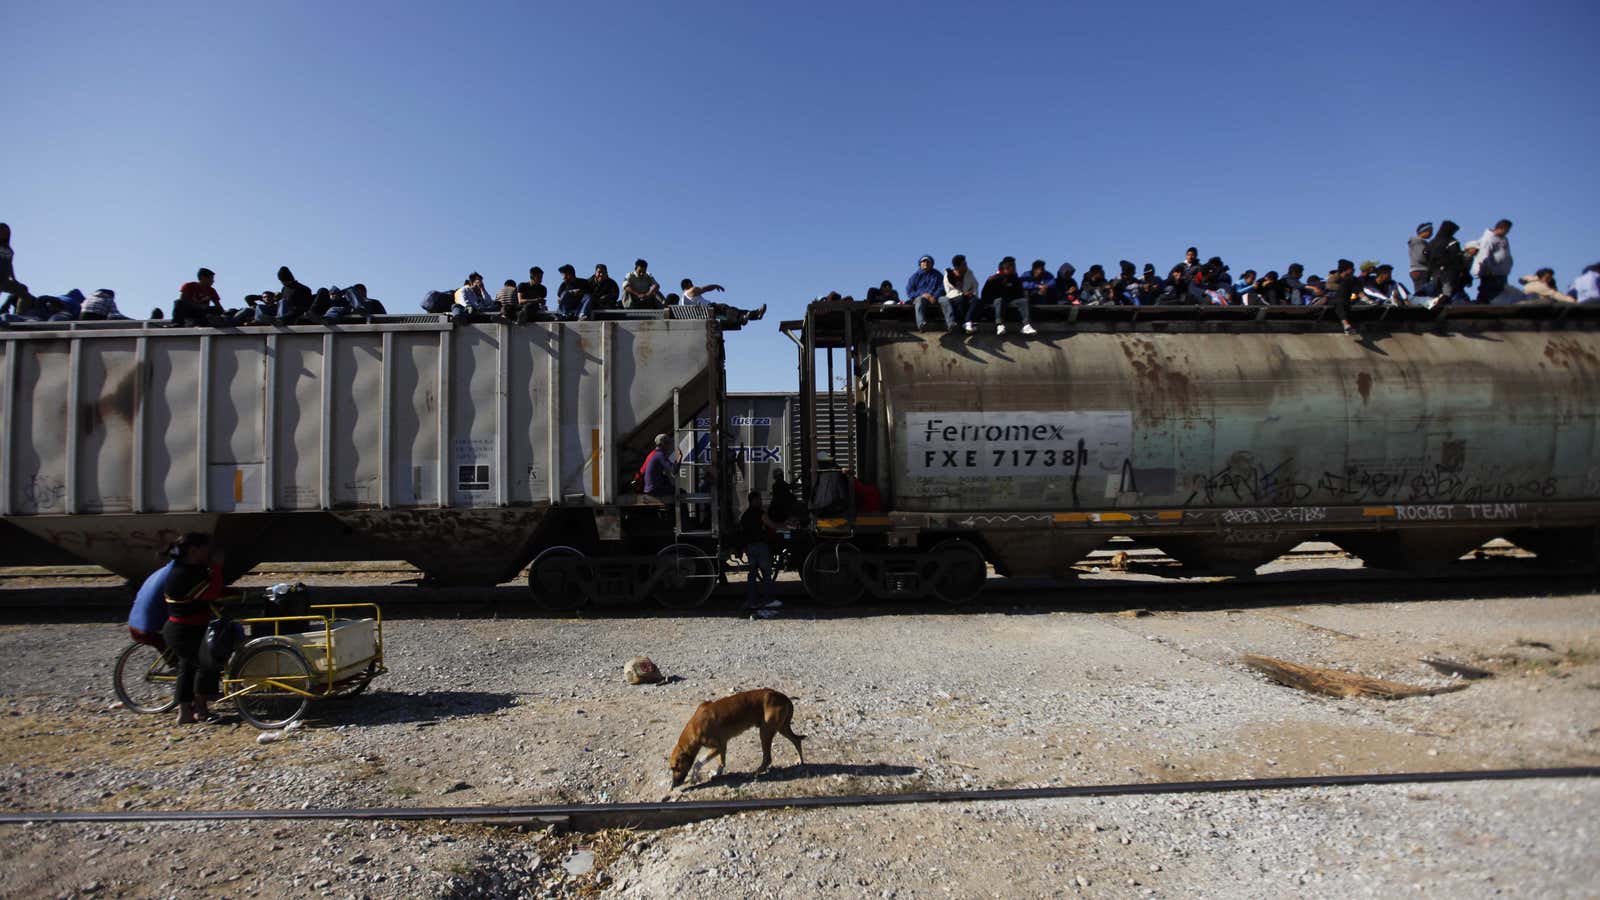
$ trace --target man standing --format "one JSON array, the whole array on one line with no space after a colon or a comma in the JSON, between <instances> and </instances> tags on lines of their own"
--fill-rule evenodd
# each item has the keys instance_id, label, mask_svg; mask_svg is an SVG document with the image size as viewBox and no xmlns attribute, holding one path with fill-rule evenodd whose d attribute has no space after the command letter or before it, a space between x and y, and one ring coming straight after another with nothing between
<instances>
[{"instance_id":1,"label":"man standing","mask_svg":"<svg viewBox=\"0 0 1600 900\"><path fill-rule=\"evenodd\" d=\"M939 302L948 330L953 331L961 326L970 334L976 331L974 321L977 310L979 288L975 275L968 268L964 254L958 254L953 257L951 266L945 270L942 286L944 293Z\"/></svg>"},{"instance_id":2,"label":"man standing","mask_svg":"<svg viewBox=\"0 0 1600 900\"><path fill-rule=\"evenodd\" d=\"M517 286L516 294L517 298L516 324L525 324L533 313L543 311L546 307L548 289L542 284L543 272L540 267L534 266L529 269L529 279Z\"/></svg>"},{"instance_id":3,"label":"man standing","mask_svg":"<svg viewBox=\"0 0 1600 900\"><path fill-rule=\"evenodd\" d=\"M212 270L202 267L197 271L197 280L182 284L179 297L174 304L171 319L173 327L204 324L209 320L219 324L224 311L217 292L214 288L215 275Z\"/></svg>"},{"instance_id":4,"label":"man standing","mask_svg":"<svg viewBox=\"0 0 1600 900\"><path fill-rule=\"evenodd\" d=\"M743 539L748 568L746 594L743 608L747 610L774 609L782 605L773 595L775 581L771 548L775 542L776 526L763 509L761 492L752 490L748 495L748 505L739 522L740 532Z\"/></svg>"},{"instance_id":5,"label":"man standing","mask_svg":"<svg viewBox=\"0 0 1600 900\"><path fill-rule=\"evenodd\" d=\"M923 255L918 262L918 267L907 281L905 295L907 301L913 305L916 328L920 331L927 330L927 316L932 307L939 303L942 292L942 278L931 255Z\"/></svg>"},{"instance_id":6,"label":"man standing","mask_svg":"<svg viewBox=\"0 0 1600 900\"><path fill-rule=\"evenodd\" d=\"M665 304L658 282L648 271L648 262L642 258L636 260L633 269L625 278L623 288L625 296L624 305L630 309L662 309Z\"/></svg>"},{"instance_id":7,"label":"man standing","mask_svg":"<svg viewBox=\"0 0 1600 900\"><path fill-rule=\"evenodd\" d=\"M564 264L558 269L563 278L557 289L558 310L563 319L589 320L591 311L590 283L576 278L575 267L570 264Z\"/></svg>"},{"instance_id":8,"label":"man standing","mask_svg":"<svg viewBox=\"0 0 1600 900\"><path fill-rule=\"evenodd\" d=\"M1022 334L1029 335L1038 333L1031 325L1029 299L1017 272L1014 257L1008 256L1000 260L996 272L986 279L980 299L983 303L993 303L997 335L1006 335L1005 313L1008 306L1017 309L1022 321Z\"/></svg>"},{"instance_id":9,"label":"man standing","mask_svg":"<svg viewBox=\"0 0 1600 900\"><path fill-rule=\"evenodd\" d=\"M1508 219L1501 219L1491 228L1486 230L1479 241L1479 251L1473 263L1473 273L1479 280L1479 290L1476 302L1480 304L1489 304L1505 290L1512 268L1512 258L1508 238L1513 223Z\"/></svg>"},{"instance_id":10,"label":"man standing","mask_svg":"<svg viewBox=\"0 0 1600 900\"><path fill-rule=\"evenodd\" d=\"M1408 242L1409 272L1413 285L1413 294L1419 296L1429 293L1425 288L1429 287L1428 243L1433 235L1433 223L1425 222L1417 226L1414 236Z\"/></svg>"}]
</instances>

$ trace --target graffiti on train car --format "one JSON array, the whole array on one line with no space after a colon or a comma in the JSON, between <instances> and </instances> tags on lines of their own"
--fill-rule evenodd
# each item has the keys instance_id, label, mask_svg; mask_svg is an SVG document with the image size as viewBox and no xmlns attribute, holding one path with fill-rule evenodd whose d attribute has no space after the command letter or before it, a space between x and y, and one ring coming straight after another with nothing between
<instances>
[{"instance_id":1,"label":"graffiti on train car","mask_svg":"<svg viewBox=\"0 0 1600 900\"><path fill-rule=\"evenodd\" d=\"M1191 482L1191 492L1183 505L1253 503L1280 505L1299 503L1314 497L1342 502L1487 503L1528 496L1547 499L1555 496L1559 486L1554 475L1541 478L1504 477L1474 478L1442 465L1380 469L1358 465L1343 473L1325 472L1309 481L1296 475L1293 456L1271 465L1259 462L1250 453L1240 453L1224 468L1209 476L1196 476Z\"/></svg>"},{"instance_id":2,"label":"graffiti on train car","mask_svg":"<svg viewBox=\"0 0 1600 900\"><path fill-rule=\"evenodd\" d=\"M1288 523L1301 524L1321 522L1328 518L1328 510L1324 507L1252 507L1250 508L1230 508L1222 512L1222 521L1227 524L1248 525L1275 524Z\"/></svg>"},{"instance_id":3,"label":"graffiti on train car","mask_svg":"<svg viewBox=\"0 0 1600 900\"><path fill-rule=\"evenodd\" d=\"M1467 504L1439 504L1401 505L1395 507L1395 517L1402 521L1496 521L1515 520L1521 517L1526 504L1514 503L1471 503Z\"/></svg>"}]
</instances>

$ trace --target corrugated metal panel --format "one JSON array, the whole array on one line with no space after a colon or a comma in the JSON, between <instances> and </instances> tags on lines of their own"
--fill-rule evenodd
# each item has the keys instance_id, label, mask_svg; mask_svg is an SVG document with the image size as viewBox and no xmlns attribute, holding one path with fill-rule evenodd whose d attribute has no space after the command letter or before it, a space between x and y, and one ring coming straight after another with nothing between
<instances>
[{"instance_id":1,"label":"corrugated metal panel","mask_svg":"<svg viewBox=\"0 0 1600 900\"><path fill-rule=\"evenodd\" d=\"M620 480L616 467L643 453L650 427L667 430L674 387L704 403L721 335L713 319L636 318L618 322L448 327L432 316L420 320L340 328L14 330L0 335L0 418L6 426L0 449L0 500L10 521L93 560L139 572L169 526L214 527L215 515L381 509L542 507L563 494L590 503L614 503ZM400 547L449 525L442 520L368 518L348 519L376 533L354 537ZM521 532L496 538L495 559L526 541ZM531 529L538 515L483 520ZM316 558L339 558L322 532ZM297 535L277 531L273 540L292 546ZM179 522L174 513L205 513ZM113 512L129 519L97 518Z\"/></svg>"}]
</instances>

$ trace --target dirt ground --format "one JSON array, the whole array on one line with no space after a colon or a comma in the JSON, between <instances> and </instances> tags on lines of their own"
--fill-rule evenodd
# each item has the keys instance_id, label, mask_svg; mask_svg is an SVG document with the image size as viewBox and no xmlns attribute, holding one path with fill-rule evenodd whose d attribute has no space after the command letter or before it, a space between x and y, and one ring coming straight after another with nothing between
<instances>
[{"instance_id":1,"label":"dirt ground","mask_svg":"<svg viewBox=\"0 0 1600 900\"><path fill-rule=\"evenodd\" d=\"M386 603L388 673L363 697L314 705L305 729L263 746L243 723L184 727L111 707L110 666L126 639L115 612L59 609L45 596L110 598L107 587L7 581L0 595L14 610L0 629L0 808L28 810L449 806L722 798L1600 764L1600 597L1574 579L1402 585L1360 578L1329 584L1316 573L1250 584L1148 585L1109 574L1067 591L1011 586L984 607L958 611L888 606L837 612L792 602L772 620L749 620L723 605L681 616L635 611L579 618L523 615L510 588L496 592L498 618L477 596L406 608L404 591L368 578L307 577L329 599L372 597ZM1600 873L1595 828L1600 782L1584 779L765 812L658 830L576 834L445 823L272 823L0 826L0 894L7 896L432 896L753 894L900 897L959 895L1278 896L1296 888L1326 895L1387 895L1415 890L1463 896L1594 896ZM727 775L672 793L664 756L698 701L765 685L795 697L795 729L807 736L804 767L780 738L770 773L751 776L760 752L753 734L733 743ZM1452 683L1416 658L1442 655L1495 673L1459 692L1394 701L1319 698L1271 683L1238 662L1242 654L1266 655L1420 685ZM625 685L621 665L638 653L651 656L673 680L662 686Z\"/></svg>"}]
</instances>

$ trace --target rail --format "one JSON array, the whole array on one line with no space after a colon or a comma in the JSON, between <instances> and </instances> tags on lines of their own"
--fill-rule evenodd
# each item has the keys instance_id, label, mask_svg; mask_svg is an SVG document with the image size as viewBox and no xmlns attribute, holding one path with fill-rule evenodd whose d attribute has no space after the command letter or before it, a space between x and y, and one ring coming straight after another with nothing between
<instances>
[{"instance_id":1,"label":"rail","mask_svg":"<svg viewBox=\"0 0 1600 900\"><path fill-rule=\"evenodd\" d=\"M201 810L45 811L0 813L0 825L98 823L158 823L195 821L288 820L443 820L499 824L558 824L581 831L612 827L659 828L744 812L945 803L962 803L1303 789L1329 787L1585 778L1600 777L1600 766L1355 774L1172 782L1152 782L1024 788L759 798L702 801L498 806Z\"/></svg>"}]
</instances>

